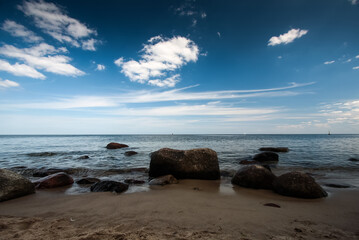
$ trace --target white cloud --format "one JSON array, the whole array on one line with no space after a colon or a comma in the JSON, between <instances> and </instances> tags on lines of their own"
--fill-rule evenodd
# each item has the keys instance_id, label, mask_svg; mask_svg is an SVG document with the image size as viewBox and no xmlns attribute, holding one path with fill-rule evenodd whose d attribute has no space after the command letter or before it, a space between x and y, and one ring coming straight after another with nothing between
<instances>
[{"instance_id":1,"label":"white cloud","mask_svg":"<svg viewBox=\"0 0 359 240\"><path fill-rule=\"evenodd\" d=\"M83 41L82 45L82 49L92 51L96 51L95 45L97 42L98 41L92 38L86 41Z\"/></svg>"},{"instance_id":2,"label":"white cloud","mask_svg":"<svg viewBox=\"0 0 359 240\"><path fill-rule=\"evenodd\" d=\"M19 59L23 61L30 66L39 69L49 72L62 75L71 76L80 76L86 74L68 63L72 59L68 57L63 55L55 55L55 54L68 51L66 48L59 48L57 49L52 46L45 43L42 43L38 45L30 48L26 48L20 49L11 45L5 45L0 48L0 54L8 57L13 58Z\"/></svg>"},{"instance_id":3,"label":"white cloud","mask_svg":"<svg viewBox=\"0 0 359 240\"><path fill-rule=\"evenodd\" d=\"M221 33L219 32L217 32L218 37L221 38Z\"/></svg>"},{"instance_id":4,"label":"white cloud","mask_svg":"<svg viewBox=\"0 0 359 240\"><path fill-rule=\"evenodd\" d=\"M189 62L195 62L198 60L199 50L197 45L191 40L184 37L178 36L169 39L165 39L159 36L151 38L141 51L143 53L139 61L132 60L125 62L122 57L115 61L115 65L122 67L121 72L125 74L131 81L142 83L146 83L158 86L171 87L175 85L179 78L179 74L174 74L174 71L177 70Z\"/></svg>"},{"instance_id":5,"label":"white cloud","mask_svg":"<svg viewBox=\"0 0 359 240\"><path fill-rule=\"evenodd\" d=\"M333 64L335 61L333 59L332 61L327 61L323 63L326 65Z\"/></svg>"},{"instance_id":6,"label":"white cloud","mask_svg":"<svg viewBox=\"0 0 359 240\"><path fill-rule=\"evenodd\" d=\"M281 56L276 57L279 59L280 59L284 58Z\"/></svg>"},{"instance_id":7,"label":"white cloud","mask_svg":"<svg viewBox=\"0 0 359 240\"><path fill-rule=\"evenodd\" d=\"M359 66L352 67L354 68L352 69L356 70L359 69Z\"/></svg>"},{"instance_id":8,"label":"white cloud","mask_svg":"<svg viewBox=\"0 0 359 240\"><path fill-rule=\"evenodd\" d=\"M356 5L358 1L356 0L349 0L349 3L350 1L352 5Z\"/></svg>"},{"instance_id":9,"label":"white cloud","mask_svg":"<svg viewBox=\"0 0 359 240\"><path fill-rule=\"evenodd\" d=\"M5 31L9 32L12 36L19 37L23 38L25 41L30 42L38 42L43 40L42 38L38 36L33 32L29 30L24 26L13 21L9 20L5 20L5 21L2 26L2 29Z\"/></svg>"},{"instance_id":10,"label":"white cloud","mask_svg":"<svg viewBox=\"0 0 359 240\"><path fill-rule=\"evenodd\" d=\"M4 88L15 87L19 87L20 85L16 82L8 80L2 80L0 77L0 88Z\"/></svg>"},{"instance_id":11,"label":"white cloud","mask_svg":"<svg viewBox=\"0 0 359 240\"><path fill-rule=\"evenodd\" d=\"M356 55L358 56L354 57L358 59L359 57L359 55Z\"/></svg>"},{"instance_id":12,"label":"white cloud","mask_svg":"<svg viewBox=\"0 0 359 240\"><path fill-rule=\"evenodd\" d=\"M293 42L295 39L300 38L304 35L308 33L308 30L295 29L291 29L287 33L279 35L278 37L276 36L271 37L269 41L268 46L274 46L280 44L287 44Z\"/></svg>"},{"instance_id":13,"label":"white cloud","mask_svg":"<svg viewBox=\"0 0 359 240\"><path fill-rule=\"evenodd\" d=\"M325 105L321 111L321 115L326 117L329 124L343 124L343 123L355 125L359 125L359 102L358 98L353 100L348 100Z\"/></svg>"},{"instance_id":14,"label":"white cloud","mask_svg":"<svg viewBox=\"0 0 359 240\"><path fill-rule=\"evenodd\" d=\"M76 19L69 17L62 8L53 3L49 3L42 0L31 0L29 1L24 1L23 4L18 6L18 9L22 11L25 15L34 19L36 26L57 40L61 42L66 42L76 47L82 46L85 50L92 50L95 48L93 44L90 40L92 39L86 40L92 35L97 35L96 31L87 27L87 26Z\"/></svg>"},{"instance_id":15,"label":"white cloud","mask_svg":"<svg viewBox=\"0 0 359 240\"><path fill-rule=\"evenodd\" d=\"M96 69L100 71L105 70L106 67L105 66L101 64L97 64L97 68Z\"/></svg>"},{"instance_id":16,"label":"white cloud","mask_svg":"<svg viewBox=\"0 0 359 240\"><path fill-rule=\"evenodd\" d=\"M23 76L33 78L41 79L45 79L46 77L35 69L27 65L23 64L16 63L13 65L4 60L0 59L0 71L5 71L12 74L16 76Z\"/></svg>"},{"instance_id":17,"label":"white cloud","mask_svg":"<svg viewBox=\"0 0 359 240\"><path fill-rule=\"evenodd\" d=\"M207 17L207 14L204 12L201 13L201 18L203 19Z\"/></svg>"}]
</instances>

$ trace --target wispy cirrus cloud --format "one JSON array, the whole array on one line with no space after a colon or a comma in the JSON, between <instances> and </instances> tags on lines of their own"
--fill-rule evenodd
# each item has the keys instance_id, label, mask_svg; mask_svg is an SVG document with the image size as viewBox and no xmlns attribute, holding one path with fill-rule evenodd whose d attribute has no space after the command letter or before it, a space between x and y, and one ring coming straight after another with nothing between
<instances>
[{"instance_id":1,"label":"wispy cirrus cloud","mask_svg":"<svg viewBox=\"0 0 359 240\"><path fill-rule=\"evenodd\" d=\"M12 74L16 76L22 76L39 79L44 79L46 78L43 74L39 72L35 69L25 64L18 64L20 63L11 64L8 62L4 60L0 59L0 71L4 71Z\"/></svg>"},{"instance_id":2,"label":"wispy cirrus cloud","mask_svg":"<svg viewBox=\"0 0 359 240\"><path fill-rule=\"evenodd\" d=\"M11 58L15 58L23 61L33 69L27 67L28 72L31 72L32 76L43 79L45 76L39 73L32 68L39 69L44 70L44 71L67 76L80 76L86 74L70 64L71 58L63 55L56 55L59 53L63 53L67 52L67 48L56 48L52 46L45 43L40 44L29 48L23 48L21 49L11 45L3 45L0 49L0 55L2 55ZM18 67L26 68L26 65L22 64L17 66ZM13 74L16 75L16 71L13 71Z\"/></svg>"},{"instance_id":3,"label":"wispy cirrus cloud","mask_svg":"<svg viewBox=\"0 0 359 240\"><path fill-rule=\"evenodd\" d=\"M12 36L19 37L21 37L24 41L31 42L38 42L43 40L44 39L38 36L33 32L29 30L24 26L15 22L16 21L9 20L5 20L1 28L2 28L2 30L9 32Z\"/></svg>"},{"instance_id":4,"label":"wispy cirrus cloud","mask_svg":"<svg viewBox=\"0 0 359 240\"><path fill-rule=\"evenodd\" d=\"M274 36L269 39L268 46L273 46L281 44L287 44L293 42L295 39L300 38L308 33L308 30L298 29L292 29L285 33L278 36Z\"/></svg>"},{"instance_id":5,"label":"wispy cirrus cloud","mask_svg":"<svg viewBox=\"0 0 359 240\"><path fill-rule=\"evenodd\" d=\"M9 80L2 80L0 77L0 89L3 88L18 87L21 85L16 82Z\"/></svg>"},{"instance_id":6,"label":"wispy cirrus cloud","mask_svg":"<svg viewBox=\"0 0 359 240\"><path fill-rule=\"evenodd\" d=\"M307 86L314 84L313 82L300 84L293 83L288 86L283 87L263 89L243 90L215 91L191 92L185 91L196 86L191 86L189 87L164 91L142 91L140 90L127 92L120 95L108 96L81 96L58 98L60 99L42 101L27 103L1 105L2 108L8 108L41 109L64 109L87 108L109 108L122 106L128 104L154 103L157 102L166 102L171 104L171 102L206 101L228 100L233 99L254 98L282 97L299 95L301 92L289 91L287 90Z\"/></svg>"},{"instance_id":7,"label":"wispy cirrus cloud","mask_svg":"<svg viewBox=\"0 0 359 240\"><path fill-rule=\"evenodd\" d=\"M29 1L25 1L20 5L18 5L18 9L22 11L26 16L31 17L34 21L36 26L49 35L62 43L68 43L76 47L81 47L85 50L96 51L95 45L98 41L91 37L97 35L97 32L95 30L91 29L82 23L78 20L71 17L66 14L63 8L53 3L46 2L42 0L31 0Z\"/></svg>"},{"instance_id":8,"label":"wispy cirrus cloud","mask_svg":"<svg viewBox=\"0 0 359 240\"><path fill-rule=\"evenodd\" d=\"M199 50L198 46L191 40L185 37L177 36L168 39L160 36L155 36L148 40L141 51L142 52L141 59L137 61L133 60L125 61L123 57L118 58L114 63L118 66L122 68L121 72L125 74L131 81L148 84L161 87L174 87L179 80L180 82L180 75L174 72L183 66L190 62L195 62L198 60Z\"/></svg>"},{"instance_id":9,"label":"wispy cirrus cloud","mask_svg":"<svg viewBox=\"0 0 359 240\"><path fill-rule=\"evenodd\" d=\"M326 65L333 64L335 61L333 59L332 61L327 61L323 63Z\"/></svg>"}]
</instances>

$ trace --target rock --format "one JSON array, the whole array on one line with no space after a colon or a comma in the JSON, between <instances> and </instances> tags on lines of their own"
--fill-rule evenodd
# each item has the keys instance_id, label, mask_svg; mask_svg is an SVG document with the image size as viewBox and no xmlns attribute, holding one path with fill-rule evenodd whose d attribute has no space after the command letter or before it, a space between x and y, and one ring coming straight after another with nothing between
<instances>
[{"instance_id":1,"label":"rock","mask_svg":"<svg viewBox=\"0 0 359 240\"><path fill-rule=\"evenodd\" d=\"M124 182L128 184L142 184L146 183L146 182L142 180L130 179L126 179Z\"/></svg>"},{"instance_id":2,"label":"rock","mask_svg":"<svg viewBox=\"0 0 359 240\"><path fill-rule=\"evenodd\" d=\"M128 145L124 144L117 143L113 142L109 143L106 147L108 149L117 149L122 148L129 147Z\"/></svg>"},{"instance_id":3,"label":"rock","mask_svg":"<svg viewBox=\"0 0 359 240\"><path fill-rule=\"evenodd\" d=\"M91 188L90 188L92 192L112 192L121 193L127 190L129 186L128 184L120 183L122 182L110 181L100 181L91 186Z\"/></svg>"},{"instance_id":4,"label":"rock","mask_svg":"<svg viewBox=\"0 0 359 240\"><path fill-rule=\"evenodd\" d=\"M215 180L220 178L220 173L217 155L216 151L206 148L187 150L178 150L166 148L163 148L157 151L156 151L151 154L151 159L149 173L149 177L157 177L172 174L175 178L180 179L200 179Z\"/></svg>"},{"instance_id":5,"label":"rock","mask_svg":"<svg viewBox=\"0 0 359 240\"><path fill-rule=\"evenodd\" d=\"M274 203L267 203L263 205L266 206L279 208L282 208L280 206Z\"/></svg>"},{"instance_id":6,"label":"rock","mask_svg":"<svg viewBox=\"0 0 359 240\"><path fill-rule=\"evenodd\" d=\"M178 182L178 180L172 175L164 175L166 176L162 176L157 178L152 179L149 183L149 185L160 185L162 186L168 184L177 184Z\"/></svg>"},{"instance_id":7,"label":"rock","mask_svg":"<svg viewBox=\"0 0 359 240\"><path fill-rule=\"evenodd\" d=\"M77 181L76 182L76 183L81 185L88 184L93 184L101 181L99 180L101 179L95 178L83 178Z\"/></svg>"},{"instance_id":8,"label":"rock","mask_svg":"<svg viewBox=\"0 0 359 240\"><path fill-rule=\"evenodd\" d=\"M359 160L359 159L354 158L350 158L347 160L354 162L358 162Z\"/></svg>"},{"instance_id":9,"label":"rock","mask_svg":"<svg viewBox=\"0 0 359 240\"><path fill-rule=\"evenodd\" d=\"M33 177L44 177L57 173L62 172L66 172L66 170L62 169L40 169L40 170L33 173Z\"/></svg>"},{"instance_id":10,"label":"rock","mask_svg":"<svg viewBox=\"0 0 359 240\"><path fill-rule=\"evenodd\" d=\"M138 154L136 151L127 151L124 153L126 156L130 156Z\"/></svg>"},{"instance_id":11,"label":"rock","mask_svg":"<svg viewBox=\"0 0 359 240\"><path fill-rule=\"evenodd\" d=\"M273 152L261 152L263 153L256 154L253 158L254 161L263 162L277 162L279 158L278 154L277 154Z\"/></svg>"},{"instance_id":12,"label":"rock","mask_svg":"<svg viewBox=\"0 0 359 240\"><path fill-rule=\"evenodd\" d=\"M289 152L289 148L285 147L263 147L259 149L259 151L263 151L276 152Z\"/></svg>"},{"instance_id":13,"label":"rock","mask_svg":"<svg viewBox=\"0 0 359 240\"><path fill-rule=\"evenodd\" d=\"M89 159L89 156L85 155L83 156L81 156L76 159L82 160L85 159Z\"/></svg>"},{"instance_id":14,"label":"rock","mask_svg":"<svg viewBox=\"0 0 359 240\"><path fill-rule=\"evenodd\" d=\"M16 198L30 194L35 193L35 186L29 180L18 174L9 170L4 169L0 169L0 202Z\"/></svg>"},{"instance_id":15,"label":"rock","mask_svg":"<svg viewBox=\"0 0 359 240\"><path fill-rule=\"evenodd\" d=\"M245 160L241 160L239 163L243 165L258 164L258 162L257 161Z\"/></svg>"},{"instance_id":16,"label":"rock","mask_svg":"<svg viewBox=\"0 0 359 240\"><path fill-rule=\"evenodd\" d=\"M350 188L350 186L348 185L337 184L329 183L330 184L325 184L325 186L333 188Z\"/></svg>"},{"instance_id":17,"label":"rock","mask_svg":"<svg viewBox=\"0 0 359 240\"><path fill-rule=\"evenodd\" d=\"M291 172L282 175L276 178L273 183L273 188L275 192L282 195L300 198L305 198L310 199L326 197L327 193L323 190L321 186L315 182L314 178L313 178L307 174L299 172Z\"/></svg>"},{"instance_id":18,"label":"rock","mask_svg":"<svg viewBox=\"0 0 359 240\"><path fill-rule=\"evenodd\" d=\"M37 189L52 188L60 187L68 185L75 183L74 182L73 178L64 172L59 172L40 179L36 181L34 181L34 185L35 184Z\"/></svg>"},{"instance_id":19,"label":"rock","mask_svg":"<svg viewBox=\"0 0 359 240\"><path fill-rule=\"evenodd\" d=\"M231 182L233 184L248 188L261 189L272 189L272 184L274 180L276 177L273 173L266 168L262 166L258 165L252 165L250 166L246 166L237 171Z\"/></svg>"}]
</instances>

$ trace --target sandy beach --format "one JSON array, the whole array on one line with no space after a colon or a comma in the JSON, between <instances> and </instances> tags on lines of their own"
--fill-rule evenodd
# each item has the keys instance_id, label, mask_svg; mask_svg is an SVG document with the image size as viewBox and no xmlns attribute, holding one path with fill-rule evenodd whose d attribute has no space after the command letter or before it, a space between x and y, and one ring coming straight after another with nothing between
<instances>
[{"instance_id":1,"label":"sandy beach","mask_svg":"<svg viewBox=\"0 0 359 240\"><path fill-rule=\"evenodd\" d=\"M313 200L306 200L280 196L268 190L255 190L236 187L216 181L190 180L181 180L179 184L151 187L150 191L124 194L102 193L92 193L76 195L64 195L66 188L39 191L35 194L20 198L0 203L0 239L359 239L359 208L357 204L359 200L359 190L328 189L329 198ZM277 204L281 208L264 206L267 202Z\"/></svg>"}]
</instances>

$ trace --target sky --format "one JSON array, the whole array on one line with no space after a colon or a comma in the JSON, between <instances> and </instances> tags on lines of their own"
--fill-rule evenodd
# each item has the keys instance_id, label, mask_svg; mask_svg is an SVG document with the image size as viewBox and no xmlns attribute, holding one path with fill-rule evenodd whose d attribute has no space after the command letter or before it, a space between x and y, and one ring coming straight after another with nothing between
<instances>
[{"instance_id":1,"label":"sky","mask_svg":"<svg viewBox=\"0 0 359 240\"><path fill-rule=\"evenodd\" d=\"M251 0L233 1L195 0L183 1L149 0L94 1L48 0L0 0L0 134L275 134L318 134L336 133L359 134L359 0Z\"/></svg>"}]
</instances>

